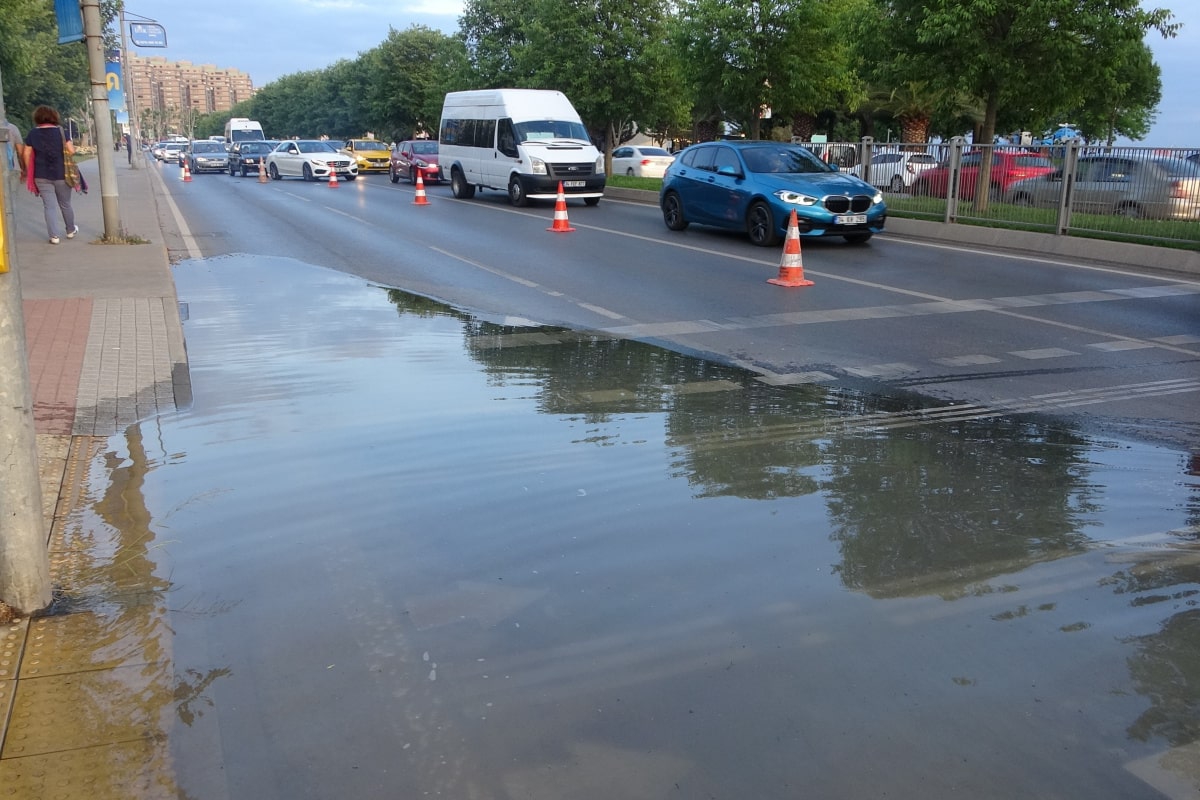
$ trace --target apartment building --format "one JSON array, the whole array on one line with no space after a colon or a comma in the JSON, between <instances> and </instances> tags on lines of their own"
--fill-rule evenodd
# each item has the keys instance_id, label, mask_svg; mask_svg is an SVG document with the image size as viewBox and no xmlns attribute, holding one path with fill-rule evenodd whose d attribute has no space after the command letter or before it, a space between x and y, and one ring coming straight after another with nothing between
<instances>
[{"instance_id":1,"label":"apartment building","mask_svg":"<svg viewBox=\"0 0 1200 800\"><path fill-rule=\"evenodd\" d=\"M210 64L196 65L189 61L169 61L162 56L142 57L130 53L126 69L126 88L133 91L134 107L141 112L145 110L178 114L183 111L191 111L200 114L231 110L237 103L250 98L255 93L250 75L233 68L219 68Z\"/></svg>"}]
</instances>

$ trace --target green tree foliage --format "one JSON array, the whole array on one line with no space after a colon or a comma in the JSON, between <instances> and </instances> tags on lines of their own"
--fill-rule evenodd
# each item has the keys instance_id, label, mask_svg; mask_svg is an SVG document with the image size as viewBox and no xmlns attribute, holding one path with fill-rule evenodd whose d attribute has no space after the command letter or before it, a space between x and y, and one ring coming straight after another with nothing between
<instances>
[{"instance_id":1,"label":"green tree foliage","mask_svg":"<svg viewBox=\"0 0 1200 800\"><path fill-rule=\"evenodd\" d=\"M741 128L752 138L759 138L761 112L768 107L775 115L814 114L830 106L855 105L861 92L858 81L849 67L849 49L839 31L840 14L832 0L684 0L680 7L675 33L689 71L695 105L702 119L717 114Z\"/></svg>"},{"instance_id":2,"label":"green tree foliage","mask_svg":"<svg viewBox=\"0 0 1200 800\"><path fill-rule=\"evenodd\" d=\"M7 116L25 132L31 125L32 110L41 104L55 108L64 117L84 117L87 106L89 82L86 51L82 42L58 45L58 30L52 4L41 0L4 0L0 9L0 72L3 76L4 97Z\"/></svg>"},{"instance_id":3,"label":"green tree foliage","mask_svg":"<svg viewBox=\"0 0 1200 800\"><path fill-rule=\"evenodd\" d=\"M429 28L414 25L402 32L392 29L384 42L362 56L366 78L364 103L368 128L383 138L395 141L410 138L419 133L436 136L443 98L447 91L466 87L467 60L465 47L459 39L451 38Z\"/></svg>"},{"instance_id":4,"label":"green tree foliage","mask_svg":"<svg viewBox=\"0 0 1200 800\"><path fill-rule=\"evenodd\" d=\"M502 86L557 89L566 94L609 157L613 148L632 136L637 130L666 131L683 125L689 111L681 64L669 42L667 12L663 4L652 0L535 0L515 3L510 0L470 0L460 20L460 35L467 49L474 88L496 88Z\"/></svg>"},{"instance_id":5,"label":"green tree foliage","mask_svg":"<svg viewBox=\"0 0 1200 800\"><path fill-rule=\"evenodd\" d=\"M1066 111L1060 118L1073 121L1088 140L1101 140L1111 145L1117 136L1124 136L1134 140L1143 139L1148 133L1154 117L1154 111L1161 99L1161 71L1147 45L1141 41L1128 41L1110 50L1096 67L1090 79L1083 88L1083 98L1074 109Z\"/></svg>"},{"instance_id":6,"label":"green tree foliage","mask_svg":"<svg viewBox=\"0 0 1200 800\"><path fill-rule=\"evenodd\" d=\"M991 143L1001 121L1015 126L1080 106L1088 99L1088 85L1109 68L1102 62L1141 41L1148 31L1155 30L1165 36L1173 36L1177 27L1170 23L1171 13L1163 9L1143 10L1138 0L944 0L935 4L922 0L878 0L875 40L888 39L893 53L886 70L894 80L928 80L932 89L959 90L980 101L984 112L977 140ZM980 167L980 183L985 186L990 176L991 159L988 154ZM978 192L975 201L977 211L987 207L987 192Z\"/></svg>"}]
</instances>

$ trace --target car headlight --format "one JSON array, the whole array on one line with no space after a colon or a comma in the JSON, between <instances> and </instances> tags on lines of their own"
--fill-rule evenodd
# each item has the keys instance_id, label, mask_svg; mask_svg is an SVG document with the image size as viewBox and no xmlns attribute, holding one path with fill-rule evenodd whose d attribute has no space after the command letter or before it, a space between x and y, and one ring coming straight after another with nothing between
<instances>
[{"instance_id":1,"label":"car headlight","mask_svg":"<svg viewBox=\"0 0 1200 800\"><path fill-rule=\"evenodd\" d=\"M872 198L873 204L878 204L884 202L884 198L881 191L876 191Z\"/></svg>"},{"instance_id":2,"label":"car headlight","mask_svg":"<svg viewBox=\"0 0 1200 800\"><path fill-rule=\"evenodd\" d=\"M602 155L597 158L594 168L596 174L602 174L604 171L604 156Z\"/></svg>"},{"instance_id":3,"label":"car headlight","mask_svg":"<svg viewBox=\"0 0 1200 800\"><path fill-rule=\"evenodd\" d=\"M531 173L537 175L547 175L548 171L545 163L541 158L530 157Z\"/></svg>"},{"instance_id":4,"label":"car headlight","mask_svg":"<svg viewBox=\"0 0 1200 800\"><path fill-rule=\"evenodd\" d=\"M785 203L789 204L805 206L814 206L819 200L812 196L789 190L780 190L775 192L775 196Z\"/></svg>"}]
</instances>

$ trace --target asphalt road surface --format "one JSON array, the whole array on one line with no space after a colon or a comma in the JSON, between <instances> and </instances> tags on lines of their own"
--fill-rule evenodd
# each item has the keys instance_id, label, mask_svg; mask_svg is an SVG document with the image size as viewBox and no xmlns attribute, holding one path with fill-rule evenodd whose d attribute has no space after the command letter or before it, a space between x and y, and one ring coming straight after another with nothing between
<instances>
[{"instance_id":1,"label":"asphalt road surface","mask_svg":"<svg viewBox=\"0 0 1200 800\"><path fill-rule=\"evenodd\" d=\"M694 226L681 234L666 230L656 207L607 198L596 207L568 202L570 233L552 232L553 203L513 209L503 193L483 191L470 201L455 200L446 184L426 186L427 205L416 205L414 187L375 174L336 186L292 180L269 182L213 174L182 182L175 168L157 166L170 199L161 212L179 231L166 242L177 258L243 253L290 257L484 312L643 340L746 367L771 384L818 383L886 393L913 392L963 418L1001 413L1050 413L1180 445L1195 452L1200 442L1200 280L1140 270L881 236L860 247L839 240L803 242L803 271L815 286L785 289L765 282L779 273L781 250L755 248L744 237Z\"/></svg>"}]
</instances>

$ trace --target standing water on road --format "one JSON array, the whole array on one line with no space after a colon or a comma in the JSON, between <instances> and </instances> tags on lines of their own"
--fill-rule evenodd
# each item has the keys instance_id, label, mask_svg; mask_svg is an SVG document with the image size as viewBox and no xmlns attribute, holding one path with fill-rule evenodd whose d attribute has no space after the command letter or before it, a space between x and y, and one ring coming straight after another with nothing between
<instances>
[{"instance_id":1,"label":"standing water on road","mask_svg":"<svg viewBox=\"0 0 1200 800\"><path fill-rule=\"evenodd\" d=\"M114 491L98 485L90 526L138 549L137 568L155 576L162 624L147 628L163 681L158 723L175 785L190 798L447 798L491 800L638 800L642 798L1077 797L1195 797L1200 791L1200 484L1185 453L1105 438L1045 418L952 414L905 400L758 382L752 374L645 344L477 315L294 261L231 256L176 267L195 399L192 409L134 427L97 457L121 487L121 514L112 513Z\"/></svg>"}]
</instances>

